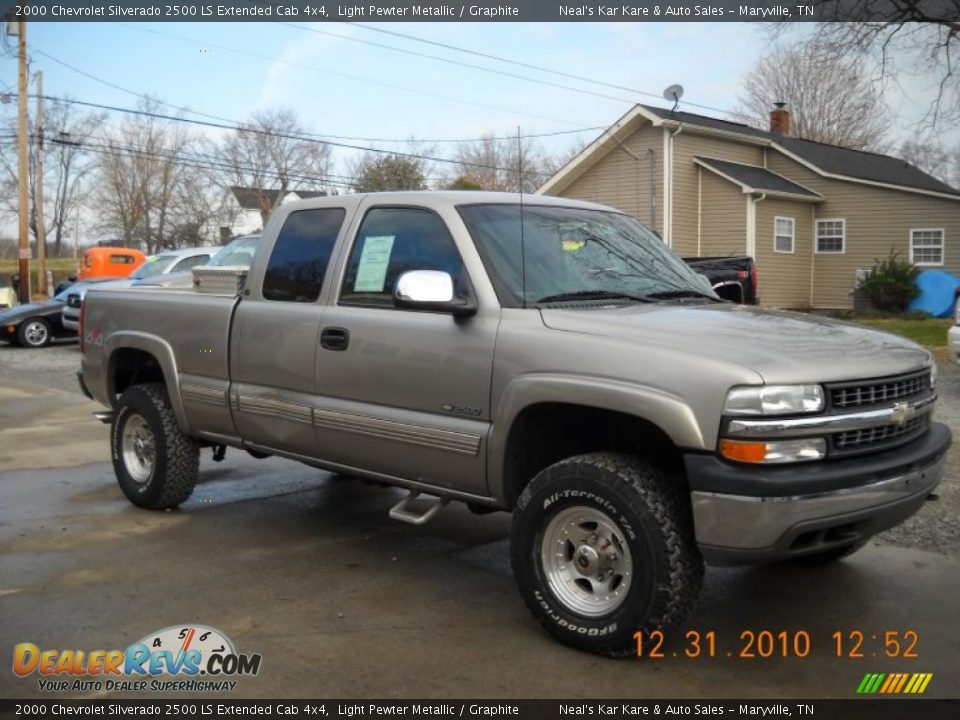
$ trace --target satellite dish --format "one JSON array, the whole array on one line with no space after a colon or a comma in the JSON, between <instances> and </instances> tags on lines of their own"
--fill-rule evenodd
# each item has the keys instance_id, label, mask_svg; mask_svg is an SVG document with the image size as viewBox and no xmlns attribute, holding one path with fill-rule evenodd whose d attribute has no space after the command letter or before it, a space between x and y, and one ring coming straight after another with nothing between
<instances>
[{"instance_id":1,"label":"satellite dish","mask_svg":"<svg viewBox=\"0 0 960 720\"><path fill-rule=\"evenodd\" d=\"M663 91L663 97L667 100L672 101L674 104L671 112L675 111L684 92L684 88L679 84L672 84Z\"/></svg>"}]
</instances>

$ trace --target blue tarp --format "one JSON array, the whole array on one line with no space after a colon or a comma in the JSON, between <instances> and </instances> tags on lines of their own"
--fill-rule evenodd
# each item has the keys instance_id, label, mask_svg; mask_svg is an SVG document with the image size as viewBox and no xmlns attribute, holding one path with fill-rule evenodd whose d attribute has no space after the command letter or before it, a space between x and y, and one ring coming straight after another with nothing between
<instances>
[{"instance_id":1,"label":"blue tarp","mask_svg":"<svg viewBox=\"0 0 960 720\"><path fill-rule=\"evenodd\" d=\"M916 283L920 290L920 294L909 306L909 310L925 312L935 317L943 318L952 316L957 295L957 290L960 286L960 279L948 272L941 270L925 270L918 275Z\"/></svg>"}]
</instances>

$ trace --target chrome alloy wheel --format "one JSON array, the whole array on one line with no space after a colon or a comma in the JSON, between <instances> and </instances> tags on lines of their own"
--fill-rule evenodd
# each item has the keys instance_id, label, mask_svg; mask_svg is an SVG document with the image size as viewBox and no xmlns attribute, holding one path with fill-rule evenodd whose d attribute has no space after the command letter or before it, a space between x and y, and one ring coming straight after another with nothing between
<instances>
[{"instance_id":1,"label":"chrome alloy wheel","mask_svg":"<svg viewBox=\"0 0 960 720\"><path fill-rule=\"evenodd\" d=\"M632 558L623 531L608 515L594 508L575 506L560 511L550 521L543 534L540 548L542 568L547 582L557 599L572 611L584 616L596 617L610 613L622 604L631 588Z\"/></svg>"},{"instance_id":2,"label":"chrome alloy wheel","mask_svg":"<svg viewBox=\"0 0 960 720\"><path fill-rule=\"evenodd\" d=\"M156 445L154 435L146 421L140 414L132 413L125 419L122 435L121 445L124 464L130 476L137 484L144 485L150 480L154 470L156 459Z\"/></svg>"},{"instance_id":3,"label":"chrome alloy wheel","mask_svg":"<svg viewBox=\"0 0 960 720\"><path fill-rule=\"evenodd\" d=\"M46 325L40 321L35 320L28 322L24 329L24 336L30 346L35 347L45 344L48 338L48 330Z\"/></svg>"}]
</instances>

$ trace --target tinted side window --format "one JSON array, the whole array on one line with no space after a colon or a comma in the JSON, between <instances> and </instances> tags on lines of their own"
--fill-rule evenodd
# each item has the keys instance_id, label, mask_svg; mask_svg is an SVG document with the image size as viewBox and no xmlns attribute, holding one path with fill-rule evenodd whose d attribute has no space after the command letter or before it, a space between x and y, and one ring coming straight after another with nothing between
<instances>
[{"instance_id":1,"label":"tinted side window","mask_svg":"<svg viewBox=\"0 0 960 720\"><path fill-rule=\"evenodd\" d=\"M373 208L364 218L351 252L341 297L344 302L393 307L392 293L400 276L405 272L413 270L436 270L448 272L453 279L456 296L466 296L466 278L461 259L445 222L430 210L411 208Z\"/></svg>"},{"instance_id":2,"label":"tinted side window","mask_svg":"<svg viewBox=\"0 0 960 720\"><path fill-rule=\"evenodd\" d=\"M268 300L300 302L314 302L318 298L329 261L341 226L345 216L345 210L341 208L323 208L319 209L297 211L290 214L282 227L269 259L263 283L263 297Z\"/></svg>"}]
</instances>

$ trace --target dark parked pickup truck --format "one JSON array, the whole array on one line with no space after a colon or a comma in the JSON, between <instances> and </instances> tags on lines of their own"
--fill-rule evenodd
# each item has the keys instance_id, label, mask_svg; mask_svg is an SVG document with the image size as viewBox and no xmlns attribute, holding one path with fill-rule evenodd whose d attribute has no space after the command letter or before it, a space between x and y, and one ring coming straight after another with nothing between
<instances>
[{"instance_id":1,"label":"dark parked pickup truck","mask_svg":"<svg viewBox=\"0 0 960 720\"><path fill-rule=\"evenodd\" d=\"M733 257L711 257L683 258L688 266L708 279L715 292L722 298L736 303L753 305L758 303L758 275L756 266L752 258L748 256Z\"/></svg>"}]
</instances>

